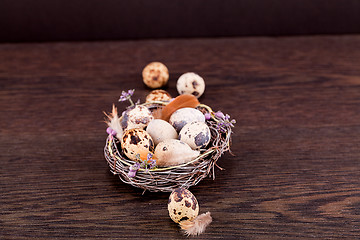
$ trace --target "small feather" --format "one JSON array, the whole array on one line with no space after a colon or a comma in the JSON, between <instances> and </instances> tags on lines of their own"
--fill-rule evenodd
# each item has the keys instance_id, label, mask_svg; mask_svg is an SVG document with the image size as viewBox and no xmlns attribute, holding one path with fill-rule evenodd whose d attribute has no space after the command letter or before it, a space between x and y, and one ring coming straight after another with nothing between
<instances>
[{"instance_id":1,"label":"small feather","mask_svg":"<svg viewBox=\"0 0 360 240\"><path fill-rule=\"evenodd\" d=\"M108 114L107 115L104 111L105 116L106 114L107 119L105 122L109 127L115 131L116 131L116 137L120 140L123 134L123 130L121 125L119 116L118 115L117 109L113 103L112 109L112 113Z\"/></svg>"},{"instance_id":2,"label":"small feather","mask_svg":"<svg viewBox=\"0 0 360 240\"><path fill-rule=\"evenodd\" d=\"M191 236L190 235L194 236L199 235L204 232L207 226L212 222L212 218L209 211L207 213L197 216L194 220L190 221L188 220L182 221L179 223L181 228L187 236Z\"/></svg>"},{"instance_id":3,"label":"small feather","mask_svg":"<svg viewBox=\"0 0 360 240\"><path fill-rule=\"evenodd\" d=\"M177 110L181 108L190 107L194 108L200 104L198 100L195 96L188 94L182 94L184 95L180 95L177 97L167 105L163 109L161 113L161 119L168 121L171 115Z\"/></svg>"}]
</instances>

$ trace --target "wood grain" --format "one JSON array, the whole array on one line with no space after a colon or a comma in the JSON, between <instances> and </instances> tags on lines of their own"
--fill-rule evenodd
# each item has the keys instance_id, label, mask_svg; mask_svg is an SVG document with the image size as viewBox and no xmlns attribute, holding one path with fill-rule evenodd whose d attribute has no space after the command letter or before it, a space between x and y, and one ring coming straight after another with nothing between
<instances>
[{"instance_id":1,"label":"wood grain","mask_svg":"<svg viewBox=\"0 0 360 240\"><path fill-rule=\"evenodd\" d=\"M118 42L17 44L0 44L0 187L0 235L2 239L186 239L167 215L167 193L148 193L124 184L110 173L103 155L103 148L106 136L103 111L110 111L112 103L116 103L122 90L136 88L135 97L144 101L149 90L141 81L141 70L149 61L162 61L168 66L170 73L168 91L176 97L175 80L184 72L195 71L206 79L206 90L200 101L229 114L237 120L232 148L235 155L225 154L218 162L226 171L216 170L216 180L206 179L190 189L198 199L201 212L211 211L214 221L199 239L357 239L360 235L360 97L360 36L330 36L324 37L239 38L225 39L158 40ZM117 103L120 109L126 105Z\"/></svg>"}]
</instances>

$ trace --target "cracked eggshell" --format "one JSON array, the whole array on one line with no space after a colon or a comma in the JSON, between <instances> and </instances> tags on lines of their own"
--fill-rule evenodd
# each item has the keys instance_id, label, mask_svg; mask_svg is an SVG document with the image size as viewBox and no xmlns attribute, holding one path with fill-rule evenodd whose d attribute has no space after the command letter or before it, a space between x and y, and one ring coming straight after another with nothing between
<instances>
[{"instance_id":1,"label":"cracked eggshell","mask_svg":"<svg viewBox=\"0 0 360 240\"><path fill-rule=\"evenodd\" d=\"M181 108L174 112L170 117L169 121L172 126L179 132L186 124L193 122L205 122L205 118L204 114L200 111L196 109L192 108Z\"/></svg>"},{"instance_id":2,"label":"cracked eggshell","mask_svg":"<svg viewBox=\"0 0 360 240\"><path fill-rule=\"evenodd\" d=\"M191 94L198 98L204 93L205 87L205 82L203 78L197 74L192 72L188 72L180 76L177 82L176 87L179 94Z\"/></svg>"},{"instance_id":3,"label":"cracked eggshell","mask_svg":"<svg viewBox=\"0 0 360 240\"><path fill-rule=\"evenodd\" d=\"M154 146L153 141L151 137L145 130L141 129L137 128L139 129L130 129L125 131L121 139L121 146L124 153L127 157L131 160L137 161L136 155L140 153L140 159L145 160L149 152L153 152L154 148Z\"/></svg>"},{"instance_id":4,"label":"cracked eggshell","mask_svg":"<svg viewBox=\"0 0 360 240\"><path fill-rule=\"evenodd\" d=\"M147 86L154 89L155 88L159 88L164 86L167 84L169 77L169 72L167 68L163 63L159 62L151 62L142 70L143 81Z\"/></svg>"},{"instance_id":5,"label":"cracked eggshell","mask_svg":"<svg viewBox=\"0 0 360 240\"><path fill-rule=\"evenodd\" d=\"M122 127L125 129L142 128L142 129L146 127L154 118L151 112L147 107L141 105L137 105L135 106L130 108L125 111L122 116L121 123Z\"/></svg>"},{"instance_id":6,"label":"cracked eggshell","mask_svg":"<svg viewBox=\"0 0 360 240\"><path fill-rule=\"evenodd\" d=\"M167 139L177 139L178 135L176 131L171 124L163 120L159 119L153 119L149 124L145 130L149 133L153 140L155 145Z\"/></svg>"},{"instance_id":7,"label":"cracked eggshell","mask_svg":"<svg viewBox=\"0 0 360 240\"><path fill-rule=\"evenodd\" d=\"M209 144L211 137L211 133L209 128L206 123L202 122L192 122L187 124L182 128L182 129L179 134L179 140L183 141L183 142L188 144L192 149L197 150L201 150L199 149L204 148Z\"/></svg>"},{"instance_id":8,"label":"cracked eggshell","mask_svg":"<svg viewBox=\"0 0 360 240\"><path fill-rule=\"evenodd\" d=\"M182 164L190 161L194 159L199 156L200 152L198 151L192 150L190 146L185 143L180 141L181 140L173 139L167 139L157 145L155 149L154 156L156 158L156 162L157 166L172 166Z\"/></svg>"},{"instance_id":9,"label":"cracked eggshell","mask_svg":"<svg viewBox=\"0 0 360 240\"><path fill-rule=\"evenodd\" d=\"M158 90L154 90L149 93L146 98L146 103L152 102L155 101L160 101L167 102L171 101L172 98L170 94L166 91L161 89L156 89Z\"/></svg>"},{"instance_id":10,"label":"cracked eggshell","mask_svg":"<svg viewBox=\"0 0 360 240\"><path fill-rule=\"evenodd\" d=\"M168 202L168 210L170 218L175 222L178 223L184 220L188 220L191 221L197 217L199 213L199 205L197 200L193 194L188 190L184 188L177 188L170 194Z\"/></svg>"}]
</instances>

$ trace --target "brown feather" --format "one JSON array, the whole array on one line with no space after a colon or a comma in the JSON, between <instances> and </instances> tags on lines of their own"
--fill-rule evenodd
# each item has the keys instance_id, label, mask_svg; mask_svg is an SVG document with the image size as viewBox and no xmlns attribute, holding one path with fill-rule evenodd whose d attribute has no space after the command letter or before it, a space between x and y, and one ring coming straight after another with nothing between
<instances>
[{"instance_id":1,"label":"brown feather","mask_svg":"<svg viewBox=\"0 0 360 240\"><path fill-rule=\"evenodd\" d=\"M198 100L195 96L189 94L185 94L177 97L172 101L165 107L163 109L161 112L161 119L168 121L171 115L177 110L181 108L189 107L194 108L200 104Z\"/></svg>"}]
</instances>

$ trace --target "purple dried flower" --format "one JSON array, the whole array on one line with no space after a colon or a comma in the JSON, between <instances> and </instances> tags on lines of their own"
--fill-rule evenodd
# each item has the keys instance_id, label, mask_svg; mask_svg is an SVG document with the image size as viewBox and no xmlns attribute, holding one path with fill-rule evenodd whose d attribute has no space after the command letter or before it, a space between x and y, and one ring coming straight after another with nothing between
<instances>
[{"instance_id":1,"label":"purple dried flower","mask_svg":"<svg viewBox=\"0 0 360 240\"><path fill-rule=\"evenodd\" d=\"M211 118L211 114L209 113L205 113L204 115L206 120L210 120Z\"/></svg>"},{"instance_id":2,"label":"purple dried flower","mask_svg":"<svg viewBox=\"0 0 360 240\"><path fill-rule=\"evenodd\" d=\"M133 100L132 102L131 98L134 93L135 89L131 89L133 90L128 90L127 92L123 91L122 92L120 97L118 101L122 102L128 100L130 101L132 107L134 105Z\"/></svg>"},{"instance_id":3,"label":"purple dried flower","mask_svg":"<svg viewBox=\"0 0 360 240\"><path fill-rule=\"evenodd\" d=\"M220 111L217 111L215 114L215 116L221 119L225 119L225 115Z\"/></svg>"},{"instance_id":4,"label":"purple dried flower","mask_svg":"<svg viewBox=\"0 0 360 240\"><path fill-rule=\"evenodd\" d=\"M110 127L109 126L106 130L106 131L110 136L111 134L112 129Z\"/></svg>"},{"instance_id":5,"label":"purple dried flower","mask_svg":"<svg viewBox=\"0 0 360 240\"><path fill-rule=\"evenodd\" d=\"M137 172L136 170L130 170L128 174L128 177L131 178L135 177L135 176Z\"/></svg>"},{"instance_id":6,"label":"purple dried flower","mask_svg":"<svg viewBox=\"0 0 360 240\"><path fill-rule=\"evenodd\" d=\"M137 172L140 167L140 165L137 161L134 165L130 166L129 170L128 177L132 178L135 177L135 176Z\"/></svg>"},{"instance_id":7,"label":"purple dried flower","mask_svg":"<svg viewBox=\"0 0 360 240\"><path fill-rule=\"evenodd\" d=\"M116 136L116 134L117 134L115 130L114 130L110 127L109 126L106 130L106 131L109 135Z\"/></svg>"},{"instance_id":8,"label":"purple dried flower","mask_svg":"<svg viewBox=\"0 0 360 240\"><path fill-rule=\"evenodd\" d=\"M128 95L132 96L134 93L135 89L131 89L133 90L128 90Z\"/></svg>"}]
</instances>

